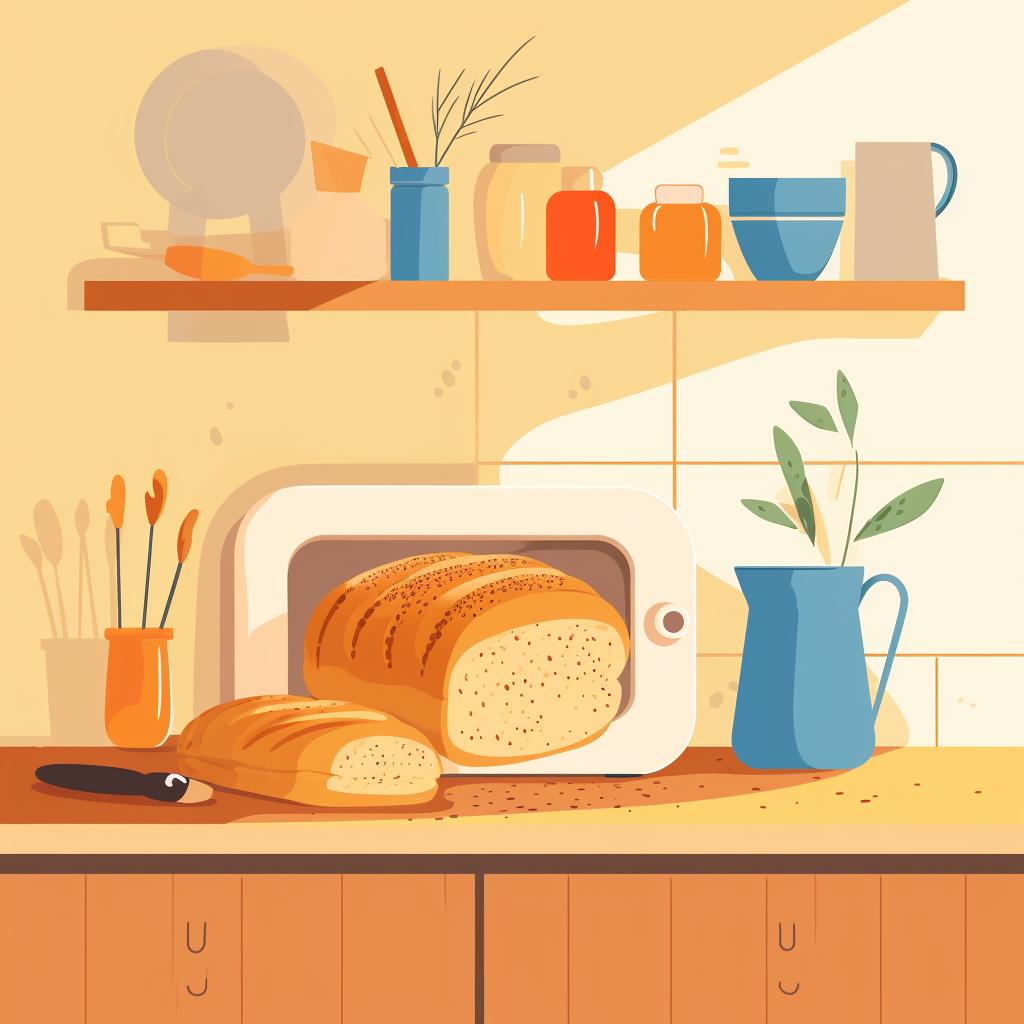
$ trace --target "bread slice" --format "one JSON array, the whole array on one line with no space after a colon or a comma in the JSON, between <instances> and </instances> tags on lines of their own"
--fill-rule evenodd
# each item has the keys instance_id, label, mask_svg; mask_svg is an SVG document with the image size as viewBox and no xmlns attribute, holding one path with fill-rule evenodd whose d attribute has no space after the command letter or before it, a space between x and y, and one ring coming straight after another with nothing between
<instances>
[{"instance_id":1,"label":"bread slice","mask_svg":"<svg viewBox=\"0 0 1024 1024\"><path fill-rule=\"evenodd\" d=\"M177 747L182 773L220 787L245 791L315 806L338 807L419 804L435 796L441 762L421 732L387 714L344 701L277 695L245 698L213 707L197 717L183 730Z\"/></svg>"},{"instance_id":2,"label":"bread slice","mask_svg":"<svg viewBox=\"0 0 1024 1024\"><path fill-rule=\"evenodd\" d=\"M529 557L510 555L470 556L446 553L428 565L411 559L382 567L394 581L352 610L339 609L326 625L322 617L333 605L325 599L312 618L306 634L304 672L308 689L316 696L350 699L376 706L418 727L443 755L464 765L502 764L535 758L590 742L604 731L617 713L623 695L619 679L629 652L628 632L619 614L586 583ZM357 580L332 592L340 595Z\"/></svg>"}]
</instances>

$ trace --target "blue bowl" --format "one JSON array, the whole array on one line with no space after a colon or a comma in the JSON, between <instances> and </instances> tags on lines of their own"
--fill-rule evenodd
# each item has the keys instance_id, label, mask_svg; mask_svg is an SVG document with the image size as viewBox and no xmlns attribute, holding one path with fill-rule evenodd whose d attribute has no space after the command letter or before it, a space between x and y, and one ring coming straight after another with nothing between
<instances>
[{"instance_id":1,"label":"blue bowl","mask_svg":"<svg viewBox=\"0 0 1024 1024\"><path fill-rule=\"evenodd\" d=\"M828 263L840 234L843 220L741 220L733 219L732 223L739 247L751 273L759 280L816 280Z\"/></svg>"},{"instance_id":2,"label":"blue bowl","mask_svg":"<svg viewBox=\"0 0 1024 1024\"><path fill-rule=\"evenodd\" d=\"M842 217L846 211L846 178L729 178L729 212L731 217L777 217L781 216Z\"/></svg>"},{"instance_id":3,"label":"blue bowl","mask_svg":"<svg viewBox=\"0 0 1024 1024\"><path fill-rule=\"evenodd\" d=\"M846 178L731 178L729 182L729 213L739 247L752 274L759 280L814 280L819 276L830 259L841 230L846 207Z\"/></svg>"}]
</instances>

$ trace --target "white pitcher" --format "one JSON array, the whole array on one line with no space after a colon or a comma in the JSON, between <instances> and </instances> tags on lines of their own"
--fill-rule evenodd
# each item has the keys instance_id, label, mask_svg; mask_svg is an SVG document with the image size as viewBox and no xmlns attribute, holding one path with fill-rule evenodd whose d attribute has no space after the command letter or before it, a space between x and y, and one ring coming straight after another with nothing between
<instances>
[{"instance_id":1,"label":"white pitcher","mask_svg":"<svg viewBox=\"0 0 1024 1024\"><path fill-rule=\"evenodd\" d=\"M935 220L945 209L953 195L957 182L957 166L950 151L938 143L918 142L858 142L856 146L854 227L854 275L857 279L880 280L929 280L938 278ZM935 206L931 152L938 153L944 161L947 173L946 187Z\"/></svg>"}]
</instances>

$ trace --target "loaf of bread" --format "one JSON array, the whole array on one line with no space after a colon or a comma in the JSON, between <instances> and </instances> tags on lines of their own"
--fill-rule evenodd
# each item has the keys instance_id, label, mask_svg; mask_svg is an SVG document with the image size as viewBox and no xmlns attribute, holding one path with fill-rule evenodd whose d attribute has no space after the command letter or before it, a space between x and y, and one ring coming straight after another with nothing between
<instances>
[{"instance_id":1,"label":"loaf of bread","mask_svg":"<svg viewBox=\"0 0 1024 1024\"><path fill-rule=\"evenodd\" d=\"M337 807L417 804L430 800L436 792L440 769L439 758L419 730L386 714L342 700L317 700L303 696L277 695L245 698L218 705L200 714L183 730L178 745L181 773L220 786L316 806Z\"/></svg>"},{"instance_id":2,"label":"loaf of bread","mask_svg":"<svg viewBox=\"0 0 1024 1024\"><path fill-rule=\"evenodd\" d=\"M619 710L622 693L619 680L630 649L627 629L617 611L585 582L529 557L503 554L479 555L445 552L402 559L355 577L326 595L316 608L307 629L304 646L304 677L309 691L317 697L353 700L377 707L419 728L441 754L457 764L476 766L517 762L580 746L602 734Z\"/></svg>"}]
</instances>

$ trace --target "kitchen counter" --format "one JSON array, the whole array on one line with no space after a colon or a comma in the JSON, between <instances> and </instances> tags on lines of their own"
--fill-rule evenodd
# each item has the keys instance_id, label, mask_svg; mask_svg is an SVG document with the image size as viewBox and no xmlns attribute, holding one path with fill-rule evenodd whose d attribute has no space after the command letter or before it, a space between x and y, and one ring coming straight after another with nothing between
<instances>
[{"instance_id":1,"label":"kitchen counter","mask_svg":"<svg viewBox=\"0 0 1024 1024\"><path fill-rule=\"evenodd\" d=\"M66 793L37 782L33 769L46 762L75 761L117 764L145 771L170 771L176 768L173 746L154 751L120 751L108 748L0 748L0 852L7 855L473 855L638 855L642 856L779 855L1019 855L1024 853L1024 748L908 748L878 751L868 763L852 771L758 772L744 768L728 748L692 748L660 774L642 777L447 777L431 804L385 812L319 810L222 790L207 804L184 806L125 798Z\"/></svg>"}]
</instances>

